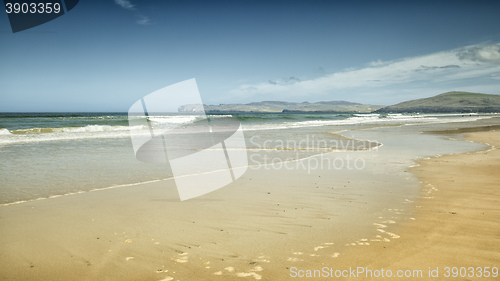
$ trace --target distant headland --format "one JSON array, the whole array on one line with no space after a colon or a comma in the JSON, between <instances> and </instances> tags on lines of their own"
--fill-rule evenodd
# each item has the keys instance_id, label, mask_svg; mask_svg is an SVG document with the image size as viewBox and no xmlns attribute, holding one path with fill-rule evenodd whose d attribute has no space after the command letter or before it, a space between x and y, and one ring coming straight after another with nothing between
<instances>
[{"instance_id":1,"label":"distant headland","mask_svg":"<svg viewBox=\"0 0 500 281\"><path fill-rule=\"evenodd\" d=\"M189 104L179 107L178 112L186 113L189 112L201 112L204 108L205 112L214 114L221 113L293 113L418 113L447 113L500 112L500 95L486 94L454 91L445 93L432 97L413 100L403 102L389 106L363 104L345 101L335 101L305 102L299 103L279 101L270 101L254 102L246 104L235 104L201 105Z\"/></svg>"}]
</instances>

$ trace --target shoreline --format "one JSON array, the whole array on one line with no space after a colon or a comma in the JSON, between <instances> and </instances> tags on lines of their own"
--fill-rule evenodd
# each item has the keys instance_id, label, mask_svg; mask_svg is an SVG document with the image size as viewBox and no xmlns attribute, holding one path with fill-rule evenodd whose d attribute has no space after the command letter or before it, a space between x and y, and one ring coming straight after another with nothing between
<instances>
[{"instance_id":1,"label":"shoreline","mask_svg":"<svg viewBox=\"0 0 500 281\"><path fill-rule=\"evenodd\" d=\"M170 180L174 179L172 178L174 177L170 178L156 180L152 180L143 182L123 184L118 185L114 185L106 187L98 188L87 190L83 190L75 192L71 192L63 194L58 194L52 195L48 197L40 197L32 199L29 199L11 202L5 203L0 204L0 208L14 205L18 205L31 202L53 199L66 196L69 196L81 194L106 190L124 187L137 186L152 183Z\"/></svg>"},{"instance_id":2,"label":"shoreline","mask_svg":"<svg viewBox=\"0 0 500 281\"><path fill-rule=\"evenodd\" d=\"M286 159L282 162L288 162L290 163L303 161L312 158L317 157L322 154L334 151L339 152L349 152L353 153L358 152L365 152L380 148L383 144L368 140L352 139L339 134L335 134L352 143L352 145L348 145L345 147L351 146L353 149L343 148L339 149L335 148L324 148L325 152L320 154L320 148L312 148L311 150L317 152L315 154L299 157L295 159ZM82 190L60 194L54 194L49 196L26 199L10 202L0 203L0 208L15 205L23 204L29 202L52 199L65 196L69 196L91 192L95 192L105 190L124 187L137 186L157 182L162 182L174 180L173 175L167 178L150 180L139 182L120 184L85 190ZM272 166L274 163L263 163L265 164L252 165L248 165L249 170L254 166ZM264 149L248 148L249 151L255 151L266 150ZM361 145L358 144L358 147L354 148L354 142L362 143L362 149L360 149ZM274 151L285 150L287 149L267 149L267 150ZM194 176L198 174L184 175L183 177Z\"/></svg>"},{"instance_id":3,"label":"shoreline","mask_svg":"<svg viewBox=\"0 0 500 281\"><path fill-rule=\"evenodd\" d=\"M345 259L337 264L340 269L360 266L380 273L380 269L389 270L394 274L399 270L415 272L414 274L421 272L422 276L412 276L405 280L427 280L444 279L449 275L451 280L498 280L500 274L496 277L479 277L478 268L484 269L495 267L500 270L500 178L500 131L475 128L455 132L465 133L463 140L487 144L489 148L480 151L438 156L418 160L416 166L409 168L421 182L422 188L420 197L414 204L414 218L403 222L394 229L401 237L388 243L375 243L369 247L352 249L346 254ZM462 269L468 276L453 276L452 268ZM377 277L362 274L363 280L377 280ZM359 276L346 279L348 280L359 280ZM453 131L441 131L442 135Z\"/></svg>"}]
</instances>

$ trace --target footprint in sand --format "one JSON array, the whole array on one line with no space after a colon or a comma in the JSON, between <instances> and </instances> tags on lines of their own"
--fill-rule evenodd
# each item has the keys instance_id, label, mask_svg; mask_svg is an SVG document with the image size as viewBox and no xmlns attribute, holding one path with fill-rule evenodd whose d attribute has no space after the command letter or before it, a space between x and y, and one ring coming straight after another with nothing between
<instances>
[{"instance_id":1,"label":"footprint in sand","mask_svg":"<svg viewBox=\"0 0 500 281\"><path fill-rule=\"evenodd\" d=\"M258 272L263 271L263 267L259 265L260 266L256 266L253 270L253 271Z\"/></svg>"},{"instance_id":2,"label":"footprint in sand","mask_svg":"<svg viewBox=\"0 0 500 281\"><path fill-rule=\"evenodd\" d=\"M175 259L175 262L180 263L187 263L189 258L188 253L184 253L186 252L179 254L179 258Z\"/></svg>"},{"instance_id":3,"label":"footprint in sand","mask_svg":"<svg viewBox=\"0 0 500 281\"><path fill-rule=\"evenodd\" d=\"M396 234L389 232L387 232L381 229L377 229L378 231L386 234L390 236L391 238L396 239L400 238L400 236Z\"/></svg>"},{"instance_id":4,"label":"footprint in sand","mask_svg":"<svg viewBox=\"0 0 500 281\"><path fill-rule=\"evenodd\" d=\"M387 233L390 237L391 235L391 238L395 239L400 238L400 236L396 234L390 232L386 232L386 235Z\"/></svg>"},{"instance_id":5,"label":"footprint in sand","mask_svg":"<svg viewBox=\"0 0 500 281\"><path fill-rule=\"evenodd\" d=\"M254 272L240 272L235 275L238 277L247 277L252 276L257 280L261 280L262 278L262 276Z\"/></svg>"},{"instance_id":6,"label":"footprint in sand","mask_svg":"<svg viewBox=\"0 0 500 281\"><path fill-rule=\"evenodd\" d=\"M225 270L229 272L234 272L234 267L226 267Z\"/></svg>"},{"instance_id":7,"label":"footprint in sand","mask_svg":"<svg viewBox=\"0 0 500 281\"><path fill-rule=\"evenodd\" d=\"M270 261L268 256L262 255L260 256L259 256L257 261L262 262L264 262L269 263Z\"/></svg>"},{"instance_id":8,"label":"footprint in sand","mask_svg":"<svg viewBox=\"0 0 500 281\"><path fill-rule=\"evenodd\" d=\"M344 246L367 246L371 244L368 242L367 241L369 240L364 238L362 239L361 239L357 241L350 243L348 243ZM372 239L371 241L373 241Z\"/></svg>"},{"instance_id":9,"label":"footprint in sand","mask_svg":"<svg viewBox=\"0 0 500 281\"><path fill-rule=\"evenodd\" d=\"M325 242L327 243L323 243L322 245L314 247L314 251L317 251L321 249L327 248L335 243L329 242Z\"/></svg>"},{"instance_id":10,"label":"footprint in sand","mask_svg":"<svg viewBox=\"0 0 500 281\"><path fill-rule=\"evenodd\" d=\"M261 280L262 278L262 276L255 272L259 272L263 271L263 267L259 265L258 265L251 269L250 268L249 272L237 272L236 275L238 277L252 277L256 280ZM230 273L234 273L235 272L235 268L231 266L224 268L224 270ZM222 275L223 273L222 271L218 271L213 273L215 275Z\"/></svg>"},{"instance_id":11,"label":"footprint in sand","mask_svg":"<svg viewBox=\"0 0 500 281\"><path fill-rule=\"evenodd\" d=\"M314 248L314 251L318 251L320 249L326 248L322 246L318 246Z\"/></svg>"}]
</instances>

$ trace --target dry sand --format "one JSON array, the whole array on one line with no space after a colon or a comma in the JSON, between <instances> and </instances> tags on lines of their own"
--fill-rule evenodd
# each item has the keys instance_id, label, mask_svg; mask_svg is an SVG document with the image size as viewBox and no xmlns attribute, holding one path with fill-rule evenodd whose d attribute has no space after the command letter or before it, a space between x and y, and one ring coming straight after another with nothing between
<instances>
[{"instance_id":1,"label":"dry sand","mask_svg":"<svg viewBox=\"0 0 500 281\"><path fill-rule=\"evenodd\" d=\"M352 249L341 262L331 266L342 268L359 266L374 270L390 270L394 274L399 270L422 270L422 278L398 278L398 280L500 280L500 277L478 277L478 267L490 267L500 268L500 131L470 133L465 136L466 140L485 143L491 145L490 149L478 152L443 156L419 161L420 165L411 169L422 181L423 186L422 197L416 203L415 219L404 223L395 230L402 238L393 240L389 243L375 243L368 247ZM446 278L448 270L449 269L465 267L462 272L470 276L462 277ZM429 278L429 267L435 275L437 268L438 278ZM354 280L380 279L381 278L347 278ZM470 267L475 267L475 272L471 271Z\"/></svg>"}]
</instances>

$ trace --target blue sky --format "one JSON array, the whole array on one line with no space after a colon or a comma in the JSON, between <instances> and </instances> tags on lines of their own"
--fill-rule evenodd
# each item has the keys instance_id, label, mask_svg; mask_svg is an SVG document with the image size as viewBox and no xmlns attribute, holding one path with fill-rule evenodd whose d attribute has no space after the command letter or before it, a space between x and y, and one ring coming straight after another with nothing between
<instances>
[{"instance_id":1,"label":"blue sky","mask_svg":"<svg viewBox=\"0 0 500 281\"><path fill-rule=\"evenodd\" d=\"M126 111L136 100L158 89L191 78L195 78L205 104L240 103L267 100L301 101L344 100L363 103L388 105L411 99L426 97L454 90L500 94L500 1L222 1L82 0L71 12L50 22L13 35L5 12L0 12L0 111Z\"/></svg>"}]
</instances>

